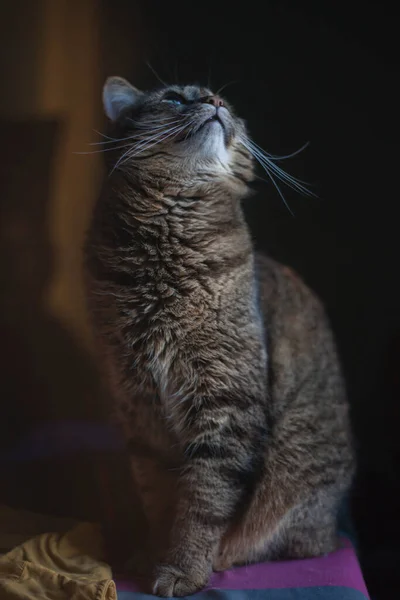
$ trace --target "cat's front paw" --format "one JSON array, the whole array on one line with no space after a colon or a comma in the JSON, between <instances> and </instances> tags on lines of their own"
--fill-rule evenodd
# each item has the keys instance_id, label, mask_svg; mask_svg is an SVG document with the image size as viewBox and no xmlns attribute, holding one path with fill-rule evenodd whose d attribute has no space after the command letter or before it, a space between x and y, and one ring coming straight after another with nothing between
<instances>
[{"instance_id":1,"label":"cat's front paw","mask_svg":"<svg viewBox=\"0 0 400 600\"><path fill-rule=\"evenodd\" d=\"M208 582L212 569L205 565L193 564L190 569L171 565L161 565L156 569L153 587L153 594L163 597L179 597L192 594L203 588Z\"/></svg>"}]
</instances>

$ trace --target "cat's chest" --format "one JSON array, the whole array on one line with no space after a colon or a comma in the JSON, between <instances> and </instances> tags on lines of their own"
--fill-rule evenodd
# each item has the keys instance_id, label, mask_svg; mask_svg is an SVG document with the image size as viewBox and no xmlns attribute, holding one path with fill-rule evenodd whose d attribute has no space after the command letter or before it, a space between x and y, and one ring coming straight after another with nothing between
<instances>
[{"instance_id":1,"label":"cat's chest","mask_svg":"<svg viewBox=\"0 0 400 600\"><path fill-rule=\"evenodd\" d=\"M200 282L193 278L188 282L180 282L178 286L162 279L147 282L139 281L128 290L126 290L123 298L117 300L114 323L125 346L132 349L140 362L145 363L146 368L157 365L162 368L161 364L170 361L176 349L188 344L196 337L198 331L218 325L220 306L220 292L204 280Z\"/></svg>"}]
</instances>

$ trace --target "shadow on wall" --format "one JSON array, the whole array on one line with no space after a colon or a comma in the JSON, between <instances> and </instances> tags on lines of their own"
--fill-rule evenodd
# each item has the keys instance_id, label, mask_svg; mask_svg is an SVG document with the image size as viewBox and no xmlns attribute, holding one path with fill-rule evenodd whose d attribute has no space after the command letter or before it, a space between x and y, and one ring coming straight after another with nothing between
<instances>
[{"instance_id":1,"label":"shadow on wall","mask_svg":"<svg viewBox=\"0 0 400 600\"><path fill-rule=\"evenodd\" d=\"M0 449L5 452L20 442L34 428L45 423L56 424L65 419L98 421L104 417L105 397L99 377L86 351L60 322L45 309L44 300L53 269L52 249L48 237L49 191L57 145L62 124L54 120L29 119L31 120L0 122L0 136L6 149L0 162L0 337L0 385L2 401L0 425ZM9 503L39 510L47 509L55 514L77 512L80 501L77 494L77 507L66 506L59 497L55 503L43 483L40 469L28 479L14 471L8 486L2 485L6 497L0 499ZM50 466L46 473L51 484L60 491L67 484L68 476L58 465L52 472ZM71 472L71 488L79 488L79 494L85 493L85 468L77 466ZM29 499L25 492L29 480Z\"/></svg>"},{"instance_id":2,"label":"shadow on wall","mask_svg":"<svg viewBox=\"0 0 400 600\"><path fill-rule=\"evenodd\" d=\"M74 152L88 149L86 142L93 141L93 129L101 129L101 84L103 73L100 52L100 23L103 15L97 0L84 0L78 3L48 0L32 3L16 0L5 8L0 24L0 80L3 84L0 100L0 284L0 376L2 415L0 421L1 502L49 513L97 519L98 490L95 485L96 469L87 452L76 453L74 458L62 460L52 456L53 449L44 438L36 437L36 448L26 446L19 464L6 464L2 459L16 453L27 436L44 428L57 432L69 421L93 424L103 422L106 402L105 393L89 352L90 346L81 282L81 247L92 204L97 192L101 162L98 155L79 157ZM28 455L43 450L40 460Z\"/></svg>"},{"instance_id":3,"label":"shadow on wall","mask_svg":"<svg viewBox=\"0 0 400 600\"><path fill-rule=\"evenodd\" d=\"M91 150L87 143L99 140L93 130L102 131L101 87L105 77L113 72L132 72L139 53L134 51L141 43L137 32L140 28L136 3L122 2L129 11L129 19L120 4L105 0L82 0L78 2L46 0L28 3L24 0L15 0L4 8L0 22L0 140L0 387L1 391L0 448L0 503L50 514L100 521L106 514L109 523L119 514L125 528L130 516L129 475L117 434L103 423L109 403L90 353L92 346L82 290L81 249L92 206L99 189L101 173L101 155L77 156L76 152Z\"/></svg>"}]
</instances>

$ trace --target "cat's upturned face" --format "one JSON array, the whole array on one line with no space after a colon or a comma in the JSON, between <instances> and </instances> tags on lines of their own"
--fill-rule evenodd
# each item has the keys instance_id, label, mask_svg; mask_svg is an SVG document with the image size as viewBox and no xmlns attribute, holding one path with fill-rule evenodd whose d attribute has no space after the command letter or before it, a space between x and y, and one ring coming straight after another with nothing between
<instances>
[{"instance_id":1,"label":"cat's upturned face","mask_svg":"<svg viewBox=\"0 0 400 600\"><path fill-rule=\"evenodd\" d=\"M224 174L237 174L243 182L252 179L252 159L240 140L246 140L246 132L244 122L234 115L232 108L219 96L212 93L209 89L197 86L170 86L150 92L141 92L120 77L112 77L107 80L103 92L103 100L106 114L114 125L112 133L118 155L113 168L122 168L148 160L157 160L160 165L164 161L168 168L178 171L202 172L207 171Z\"/></svg>"}]
</instances>

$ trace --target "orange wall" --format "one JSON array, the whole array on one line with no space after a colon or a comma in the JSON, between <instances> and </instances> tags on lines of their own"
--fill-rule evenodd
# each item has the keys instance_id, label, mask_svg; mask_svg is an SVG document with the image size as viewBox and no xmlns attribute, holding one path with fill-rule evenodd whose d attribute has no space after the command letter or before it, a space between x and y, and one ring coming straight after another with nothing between
<instances>
[{"instance_id":1,"label":"orange wall","mask_svg":"<svg viewBox=\"0 0 400 600\"><path fill-rule=\"evenodd\" d=\"M98 155L78 155L73 152L91 150L87 143L96 139L93 129L102 129L101 89L103 74L100 62L100 13L98 0L43 0L28 2L17 0L8 8L0 26L1 42L1 74L4 90L0 99L0 113L2 117L51 116L63 121L51 187L51 197L49 209L49 235L54 248L54 275L45 300L46 304L86 344L90 338L87 328L81 281L81 248L91 208L98 190L101 173L101 161Z\"/></svg>"}]
</instances>

